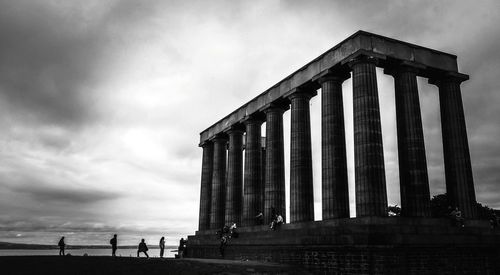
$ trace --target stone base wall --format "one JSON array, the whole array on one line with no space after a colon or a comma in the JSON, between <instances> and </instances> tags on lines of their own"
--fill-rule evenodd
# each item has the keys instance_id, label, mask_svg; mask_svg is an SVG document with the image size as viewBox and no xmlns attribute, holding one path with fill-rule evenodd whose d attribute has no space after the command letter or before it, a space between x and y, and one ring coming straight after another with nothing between
<instances>
[{"instance_id":1,"label":"stone base wall","mask_svg":"<svg viewBox=\"0 0 500 275\"><path fill-rule=\"evenodd\" d=\"M339 247L331 246L317 247L295 246L234 246L230 244L225 248L225 259L243 260L247 259L283 263L302 266L314 272L333 274L500 274L500 249L490 247L395 247L391 246L383 247ZM221 258L218 246L205 246L203 247L194 247L189 250L189 257L200 258Z\"/></svg>"},{"instance_id":2,"label":"stone base wall","mask_svg":"<svg viewBox=\"0 0 500 275\"><path fill-rule=\"evenodd\" d=\"M419 222L390 218L382 219L373 224L368 224L362 220L348 219L338 222L316 222L285 226L279 231L270 231L265 227L241 228L240 236L229 240L224 252L224 259L270 261L302 266L314 272L329 274L500 274L500 229L492 230L485 224L470 222L468 228L454 228L445 220L427 220ZM220 242L214 232L204 231L188 238L188 257L201 258L221 258L219 251Z\"/></svg>"}]
</instances>

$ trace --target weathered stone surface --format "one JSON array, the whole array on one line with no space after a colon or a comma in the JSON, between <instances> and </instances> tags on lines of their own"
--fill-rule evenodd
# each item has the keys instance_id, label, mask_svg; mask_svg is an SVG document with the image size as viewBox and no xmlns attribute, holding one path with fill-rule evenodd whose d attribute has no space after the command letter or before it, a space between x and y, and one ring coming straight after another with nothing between
<instances>
[{"instance_id":1,"label":"weathered stone surface","mask_svg":"<svg viewBox=\"0 0 500 275\"><path fill-rule=\"evenodd\" d=\"M311 96L309 93L301 92L296 92L289 97L291 104L291 132L290 171L290 222L314 221L313 191L312 159L311 144L310 119L310 112L309 103Z\"/></svg>"},{"instance_id":2,"label":"weathered stone surface","mask_svg":"<svg viewBox=\"0 0 500 275\"><path fill-rule=\"evenodd\" d=\"M466 127L460 87L461 79L453 77L445 77L435 81L439 89L439 96L441 116L442 135L445 170L446 186L448 196L451 200L451 205L459 207L465 217L472 218L477 216L476 202L472 171Z\"/></svg>"},{"instance_id":3,"label":"weathered stone surface","mask_svg":"<svg viewBox=\"0 0 500 275\"><path fill-rule=\"evenodd\" d=\"M273 106L265 110L266 116L266 153L265 157L266 161L265 170L265 191L264 200L265 198L264 211L265 223L268 224L272 221L272 210L274 207L275 214L281 214L286 221L285 194L285 173L284 152L283 129L283 116L284 108L277 106Z\"/></svg>"},{"instance_id":4,"label":"weathered stone surface","mask_svg":"<svg viewBox=\"0 0 500 275\"><path fill-rule=\"evenodd\" d=\"M349 63L352 69L353 83L354 139L355 169L356 213L357 217L372 216L387 216L387 201L384 160L378 93L375 66L374 60L367 57L361 56Z\"/></svg>"},{"instance_id":5,"label":"weathered stone surface","mask_svg":"<svg viewBox=\"0 0 500 275\"><path fill-rule=\"evenodd\" d=\"M467 220L465 228L452 227L447 219L417 218L398 218L364 217L366 218L340 219L301 223L285 224L276 232L264 226L247 227L239 229L239 237L230 239L225 249L225 259L250 259L293 264L306 267L312 271L328 274L459 274L496 274L500 261L500 231L490 229L487 221ZM204 231L188 238L189 257L206 258L219 258L219 241L214 232Z\"/></svg>"},{"instance_id":6,"label":"weathered stone surface","mask_svg":"<svg viewBox=\"0 0 500 275\"><path fill-rule=\"evenodd\" d=\"M201 146L203 149L202 165L201 182L200 199L199 222L199 230L205 230L210 228L210 218L211 196L212 181L213 161L213 142L206 142Z\"/></svg>"},{"instance_id":7,"label":"weathered stone surface","mask_svg":"<svg viewBox=\"0 0 500 275\"><path fill-rule=\"evenodd\" d=\"M213 141L214 145L213 164L212 187L212 197L210 213L210 229L220 228L224 225L225 203L226 175L226 157L227 137L223 136L217 136Z\"/></svg>"},{"instance_id":8,"label":"weathered stone surface","mask_svg":"<svg viewBox=\"0 0 500 275\"><path fill-rule=\"evenodd\" d=\"M243 186L243 131L238 129L233 129L228 131L229 139L227 173L227 183L225 209L225 224L229 224L236 223L237 225L241 225L242 208L243 192L242 194Z\"/></svg>"},{"instance_id":9,"label":"weathered stone surface","mask_svg":"<svg viewBox=\"0 0 500 275\"><path fill-rule=\"evenodd\" d=\"M256 221L254 216L263 211L262 206L261 157L261 126L263 121L259 118L249 118L244 122L246 127L245 161L244 172L243 210L242 225L247 226L255 225Z\"/></svg>"},{"instance_id":10,"label":"weathered stone surface","mask_svg":"<svg viewBox=\"0 0 500 275\"><path fill-rule=\"evenodd\" d=\"M425 216L430 216L430 196L425 149L417 82L416 78L417 70L409 66L396 66L390 73L394 76L395 84L396 117L397 125L398 150L401 200L401 215L410 217Z\"/></svg>"},{"instance_id":11,"label":"weathered stone surface","mask_svg":"<svg viewBox=\"0 0 500 275\"><path fill-rule=\"evenodd\" d=\"M246 117L263 110L272 103L286 96L291 90L301 87L312 78L321 75L333 67L338 65L350 58L358 52L370 53L385 58L416 63L426 66L428 70L422 71L422 76L427 77L437 71L457 72L457 67L456 56L427 48L386 37L363 31L358 31L351 36L302 67L227 116L222 119L207 129L200 133L200 143L211 138L217 134L226 130L236 123L241 123Z\"/></svg>"},{"instance_id":12,"label":"weathered stone surface","mask_svg":"<svg viewBox=\"0 0 500 275\"><path fill-rule=\"evenodd\" d=\"M336 76L331 74L318 79L322 87L322 132L322 216L323 220L349 217L349 202L348 185L345 136L342 90L342 83L348 76Z\"/></svg>"}]
</instances>

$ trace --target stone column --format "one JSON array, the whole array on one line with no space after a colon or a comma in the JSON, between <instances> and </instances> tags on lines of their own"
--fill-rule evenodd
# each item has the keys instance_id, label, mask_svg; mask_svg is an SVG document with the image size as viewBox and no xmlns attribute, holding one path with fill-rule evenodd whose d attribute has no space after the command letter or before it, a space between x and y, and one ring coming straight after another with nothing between
<instances>
[{"instance_id":1,"label":"stone column","mask_svg":"<svg viewBox=\"0 0 500 275\"><path fill-rule=\"evenodd\" d=\"M244 180L243 203L243 211L242 226L251 226L256 224L255 217L258 213L263 212L262 205L262 200L261 165L261 126L263 122L262 119L252 117L245 120L246 133Z\"/></svg>"},{"instance_id":2,"label":"stone column","mask_svg":"<svg viewBox=\"0 0 500 275\"><path fill-rule=\"evenodd\" d=\"M239 227L241 224L242 201L243 195L242 191L243 187L243 131L239 129L232 129L227 132L229 136L229 141L227 173L226 205L225 210L225 224L236 223Z\"/></svg>"},{"instance_id":3,"label":"stone column","mask_svg":"<svg viewBox=\"0 0 500 275\"><path fill-rule=\"evenodd\" d=\"M200 200L199 223L199 230L205 230L210 228L210 218L211 196L212 181L213 163L213 145L211 141L207 141L200 146L203 148L202 164L201 183Z\"/></svg>"},{"instance_id":4,"label":"stone column","mask_svg":"<svg viewBox=\"0 0 500 275\"><path fill-rule=\"evenodd\" d=\"M375 59L361 56L349 63L352 70L353 80L354 141L356 206L357 217L372 216L387 216L387 200L385 174L382 137L378 94L377 85Z\"/></svg>"},{"instance_id":5,"label":"stone column","mask_svg":"<svg viewBox=\"0 0 500 275\"><path fill-rule=\"evenodd\" d=\"M227 137L223 136L218 136L213 140L214 144L213 170L212 181L212 198L210 216L210 229L220 229L224 224L224 216L226 180L226 157Z\"/></svg>"},{"instance_id":6,"label":"stone column","mask_svg":"<svg viewBox=\"0 0 500 275\"><path fill-rule=\"evenodd\" d=\"M344 121L342 87L342 82L350 76L336 76L332 74L322 77L318 80L322 87L321 97L322 95L322 171L322 216L323 220L338 218L346 218L350 217L349 208L348 179L347 172L346 149Z\"/></svg>"},{"instance_id":7,"label":"stone column","mask_svg":"<svg viewBox=\"0 0 500 275\"><path fill-rule=\"evenodd\" d=\"M261 174L261 195L260 202L261 200L261 205L258 209L262 209L263 214L265 215L265 187L266 167L266 154L265 137L261 137L261 157L260 155L261 160L261 164L260 168Z\"/></svg>"},{"instance_id":8,"label":"stone column","mask_svg":"<svg viewBox=\"0 0 500 275\"><path fill-rule=\"evenodd\" d=\"M266 118L266 156L265 156L267 165L265 167L265 197L264 215L266 224L269 224L272 220L272 209L274 208L275 214L281 214L285 220L286 209L285 202L285 176L284 153L283 122L283 114L285 109L281 107L272 105L272 106L265 110Z\"/></svg>"},{"instance_id":9,"label":"stone column","mask_svg":"<svg viewBox=\"0 0 500 275\"><path fill-rule=\"evenodd\" d=\"M290 177L290 222L314 221L313 189L312 160L311 145L310 118L309 104L311 96L309 93L297 92L289 96L291 103L291 128Z\"/></svg>"},{"instance_id":10,"label":"stone column","mask_svg":"<svg viewBox=\"0 0 500 275\"><path fill-rule=\"evenodd\" d=\"M406 65L401 65L385 71L394 77L395 83L395 92L396 114L400 183L401 205L401 215L409 217L423 217L430 216L430 195L427 168L425 148L421 116L417 83L417 69Z\"/></svg>"},{"instance_id":11,"label":"stone column","mask_svg":"<svg viewBox=\"0 0 500 275\"><path fill-rule=\"evenodd\" d=\"M453 206L458 206L466 218L477 218L477 211L475 194L471 164L467 134L463 107L460 87L460 83L468 78L466 76L461 78L457 77L448 76L433 82L439 87L439 94L443 147L445 169L446 187L449 200Z\"/></svg>"}]
</instances>

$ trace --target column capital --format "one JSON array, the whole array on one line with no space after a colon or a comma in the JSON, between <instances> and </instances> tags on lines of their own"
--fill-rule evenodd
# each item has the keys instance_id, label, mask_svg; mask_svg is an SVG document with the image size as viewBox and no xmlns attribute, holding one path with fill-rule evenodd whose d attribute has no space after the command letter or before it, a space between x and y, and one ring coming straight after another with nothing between
<instances>
[{"instance_id":1,"label":"column capital","mask_svg":"<svg viewBox=\"0 0 500 275\"><path fill-rule=\"evenodd\" d=\"M468 80L469 76L468 75L456 72L446 72L446 73L434 76L434 77L429 78L428 83L434 85L439 86L446 83L455 83L460 84L464 81Z\"/></svg>"},{"instance_id":2,"label":"column capital","mask_svg":"<svg viewBox=\"0 0 500 275\"><path fill-rule=\"evenodd\" d=\"M360 50L346 58L341 62L342 65L346 65L350 68L352 69L352 67L358 64L363 63L371 63L378 66L379 60L386 60L385 56L372 52L364 50Z\"/></svg>"},{"instance_id":3,"label":"column capital","mask_svg":"<svg viewBox=\"0 0 500 275\"><path fill-rule=\"evenodd\" d=\"M228 135L225 133L221 133L217 134L210 140L215 143L220 142L227 142L228 140Z\"/></svg>"},{"instance_id":4,"label":"column capital","mask_svg":"<svg viewBox=\"0 0 500 275\"><path fill-rule=\"evenodd\" d=\"M384 69L384 74L390 75L394 77L401 73L408 72L414 73L417 74L426 69L427 67L423 65L413 62L405 61L401 61L386 66Z\"/></svg>"},{"instance_id":5,"label":"column capital","mask_svg":"<svg viewBox=\"0 0 500 275\"><path fill-rule=\"evenodd\" d=\"M199 144L199 147L206 148L208 146L214 145L213 144L212 140L205 140Z\"/></svg>"},{"instance_id":6,"label":"column capital","mask_svg":"<svg viewBox=\"0 0 500 275\"><path fill-rule=\"evenodd\" d=\"M236 123L229 128L225 130L224 129L224 133L226 133L228 135L243 134L245 132L245 128L243 124L239 123Z\"/></svg>"},{"instance_id":7,"label":"column capital","mask_svg":"<svg viewBox=\"0 0 500 275\"><path fill-rule=\"evenodd\" d=\"M299 88L292 90L292 91L287 97L287 99L292 100L296 98L304 98L308 100L310 100L316 93L316 91L313 92L315 93L310 93L312 92L304 89Z\"/></svg>"},{"instance_id":8,"label":"column capital","mask_svg":"<svg viewBox=\"0 0 500 275\"><path fill-rule=\"evenodd\" d=\"M343 82L351 77L350 72L346 71L339 71L327 70L313 78L313 81L317 81L321 86L324 82L330 81L334 81L339 83L342 84Z\"/></svg>"},{"instance_id":9,"label":"column capital","mask_svg":"<svg viewBox=\"0 0 500 275\"><path fill-rule=\"evenodd\" d=\"M265 109L263 109L263 111L266 115L269 113L276 112L283 113L287 110L289 109L289 104L281 103L275 103L273 102L265 107Z\"/></svg>"},{"instance_id":10,"label":"column capital","mask_svg":"<svg viewBox=\"0 0 500 275\"><path fill-rule=\"evenodd\" d=\"M249 124L257 124L255 123L262 124L264 121L265 123L265 114L261 112L256 112L255 114L249 115L244 118L242 122L245 126Z\"/></svg>"}]
</instances>

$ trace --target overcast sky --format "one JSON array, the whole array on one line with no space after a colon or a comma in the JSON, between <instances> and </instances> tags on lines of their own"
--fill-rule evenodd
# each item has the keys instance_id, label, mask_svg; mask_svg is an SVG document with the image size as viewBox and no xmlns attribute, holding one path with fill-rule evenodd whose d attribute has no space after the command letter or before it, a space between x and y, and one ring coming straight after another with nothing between
<instances>
[{"instance_id":1,"label":"overcast sky","mask_svg":"<svg viewBox=\"0 0 500 275\"><path fill-rule=\"evenodd\" d=\"M154 244L164 234L171 245L197 229L202 150L197 147L200 132L356 31L360 29L458 55L459 71L471 76L462 88L477 200L491 207L500 208L500 83L500 1L172 1L112 1L0 0L0 241L35 243L56 243L60 235L65 235L69 244L106 244L113 233L118 233L122 244L137 244L142 237ZM437 89L420 78L419 85L430 182L432 195L445 193L441 136ZM399 187L393 79L378 69L378 82L381 105L389 204L399 204ZM316 218L321 217L320 169L320 97L314 97L311 103ZM352 116L352 87L349 79L343 84L352 215L354 215ZM289 159L290 113L285 114L286 159Z\"/></svg>"}]
</instances>

